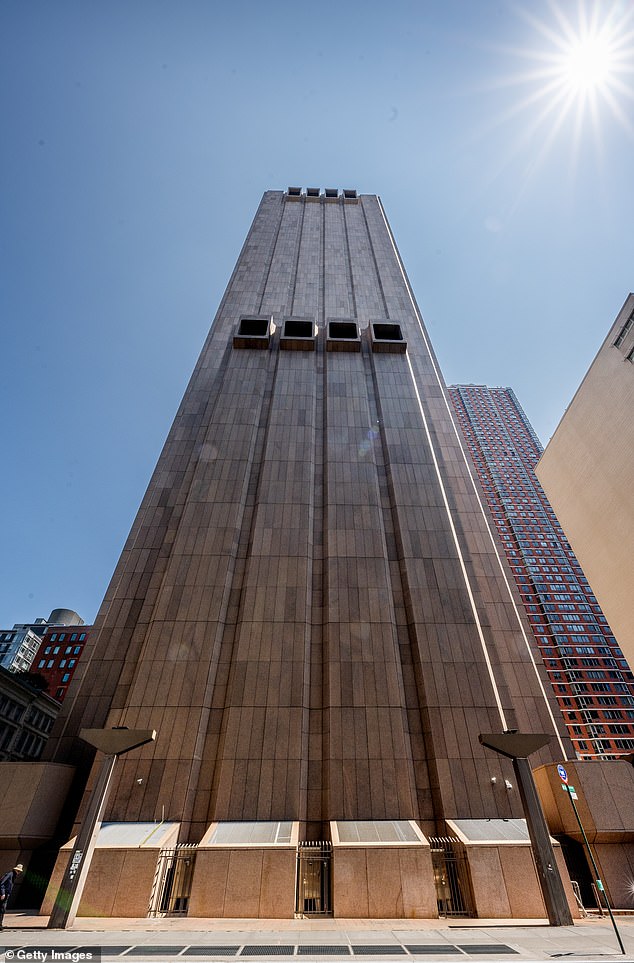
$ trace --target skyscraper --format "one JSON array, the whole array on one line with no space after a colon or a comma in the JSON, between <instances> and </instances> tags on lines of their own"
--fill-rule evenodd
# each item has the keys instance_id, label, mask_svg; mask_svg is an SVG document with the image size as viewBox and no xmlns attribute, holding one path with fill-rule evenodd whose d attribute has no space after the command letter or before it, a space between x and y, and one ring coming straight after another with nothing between
<instances>
[{"instance_id":1,"label":"skyscraper","mask_svg":"<svg viewBox=\"0 0 634 963\"><path fill-rule=\"evenodd\" d=\"M295 824L299 840L335 840L334 824L374 826L400 825L392 839L447 832L447 820L520 817L522 812L509 764L479 745L478 733L511 730L552 733L552 743L535 758L543 763L567 758L571 747L512 578L465 457L444 384L379 198L348 191L291 188L265 193L164 448L68 693L48 751L50 759L86 766L76 737L81 727L124 726L157 729L157 742L120 761L106 819L130 825L164 818L177 824L181 842L218 841L227 822L245 845L251 823Z\"/></svg>"},{"instance_id":2,"label":"skyscraper","mask_svg":"<svg viewBox=\"0 0 634 963\"><path fill-rule=\"evenodd\" d=\"M578 759L614 758L634 751L634 677L534 471L543 449L512 389L470 385L450 386L449 391L508 558L554 690L568 727Z\"/></svg>"}]
</instances>

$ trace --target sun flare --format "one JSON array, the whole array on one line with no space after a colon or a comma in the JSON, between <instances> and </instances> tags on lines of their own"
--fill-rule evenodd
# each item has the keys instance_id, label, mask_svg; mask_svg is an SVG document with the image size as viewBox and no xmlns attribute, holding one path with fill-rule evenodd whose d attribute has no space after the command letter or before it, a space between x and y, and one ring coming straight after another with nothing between
<instances>
[{"instance_id":1,"label":"sun flare","mask_svg":"<svg viewBox=\"0 0 634 963\"><path fill-rule=\"evenodd\" d=\"M524 89L525 93L509 114L525 116L529 134L542 133L545 151L569 121L573 126L573 145L578 150L585 130L591 131L600 152L606 125L615 121L634 139L634 123L634 3L617 0L568 0L548 0L549 17L537 16L532 2L523 2L514 9L537 35L537 43L512 52L528 66L506 80L508 84Z\"/></svg>"},{"instance_id":2,"label":"sun flare","mask_svg":"<svg viewBox=\"0 0 634 963\"><path fill-rule=\"evenodd\" d=\"M614 65L613 50L608 39L598 34L580 38L572 43L569 50L562 56L562 78L569 86L572 92L590 91L594 89L600 89L611 83L611 69Z\"/></svg>"}]
</instances>

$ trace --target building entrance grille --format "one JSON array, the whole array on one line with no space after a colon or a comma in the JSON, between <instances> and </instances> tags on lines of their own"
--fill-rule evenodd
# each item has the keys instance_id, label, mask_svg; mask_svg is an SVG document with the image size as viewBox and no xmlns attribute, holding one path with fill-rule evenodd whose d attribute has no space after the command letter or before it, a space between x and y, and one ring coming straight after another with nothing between
<instances>
[{"instance_id":1,"label":"building entrance grille","mask_svg":"<svg viewBox=\"0 0 634 963\"><path fill-rule=\"evenodd\" d=\"M148 917L187 916L197 844L180 844L173 848L162 849L159 854L150 899Z\"/></svg>"},{"instance_id":2,"label":"building entrance grille","mask_svg":"<svg viewBox=\"0 0 634 963\"><path fill-rule=\"evenodd\" d=\"M327 841L299 843L297 851L296 898L295 914L303 917L332 916L331 879L332 851L332 843Z\"/></svg>"},{"instance_id":3,"label":"building entrance grille","mask_svg":"<svg viewBox=\"0 0 634 963\"><path fill-rule=\"evenodd\" d=\"M466 847L460 840L454 837L429 837L439 917L475 917L475 912Z\"/></svg>"}]
</instances>

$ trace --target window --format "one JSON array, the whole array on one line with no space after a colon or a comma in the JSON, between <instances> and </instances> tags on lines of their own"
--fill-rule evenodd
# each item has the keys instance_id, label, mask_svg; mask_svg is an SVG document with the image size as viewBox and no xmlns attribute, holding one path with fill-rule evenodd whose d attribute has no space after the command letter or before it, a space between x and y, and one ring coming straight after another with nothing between
<instances>
[{"instance_id":1,"label":"window","mask_svg":"<svg viewBox=\"0 0 634 963\"><path fill-rule=\"evenodd\" d=\"M634 311L629 317L623 326L621 330L614 343L614 347L620 348L623 342L627 336L634 323Z\"/></svg>"},{"instance_id":2,"label":"window","mask_svg":"<svg viewBox=\"0 0 634 963\"><path fill-rule=\"evenodd\" d=\"M70 677L70 673L66 672L62 677L62 683L66 683L69 681Z\"/></svg>"},{"instance_id":3,"label":"window","mask_svg":"<svg viewBox=\"0 0 634 963\"><path fill-rule=\"evenodd\" d=\"M86 636L86 634L85 633L81 633L79 636L79 640L80 642L85 640Z\"/></svg>"},{"instance_id":4,"label":"window","mask_svg":"<svg viewBox=\"0 0 634 963\"><path fill-rule=\"evenodd\" d=\"M38 668L41 668L45 666L46 661L45 659L41 659L38 664Z\"/></svg>"}]
</instances>

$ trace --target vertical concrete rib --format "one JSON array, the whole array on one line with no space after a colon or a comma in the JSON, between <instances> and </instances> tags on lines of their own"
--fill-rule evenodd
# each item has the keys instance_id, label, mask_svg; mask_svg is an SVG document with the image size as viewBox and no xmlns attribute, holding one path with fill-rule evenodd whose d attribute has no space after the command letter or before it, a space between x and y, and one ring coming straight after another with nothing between
<instances>
[{"instance_id":1,"label":"vertical concrete rib","mask_svg":"<svg viewBox=\"0 0 634 963\"><path fill-rule=\"evenodd\" d=\"M506 601L512 606L517 628L521 635L524 652L533 668L534 678L541 693L547 718L556 737L561 754L566 760L567 754L535 661L521 614L515 601L508 574L503 563L501 554L490 524L457 427L443 380L424 327L423 321L414 296L380 200L376 199L383 225L387 234L399 275L400 287L408 303L403 305L403 309L412 311L427 351L435 383L438 389L443 409L443 416L451 427L454 442L461 453L461 463L470 481L472 495L478 507L479 522L486 532L497 566L498 575L504 585ZM501 709L501 717L505 719L506 713ZM411 377L415 379L414 370Z\"/></svg>"}]
</instances>

